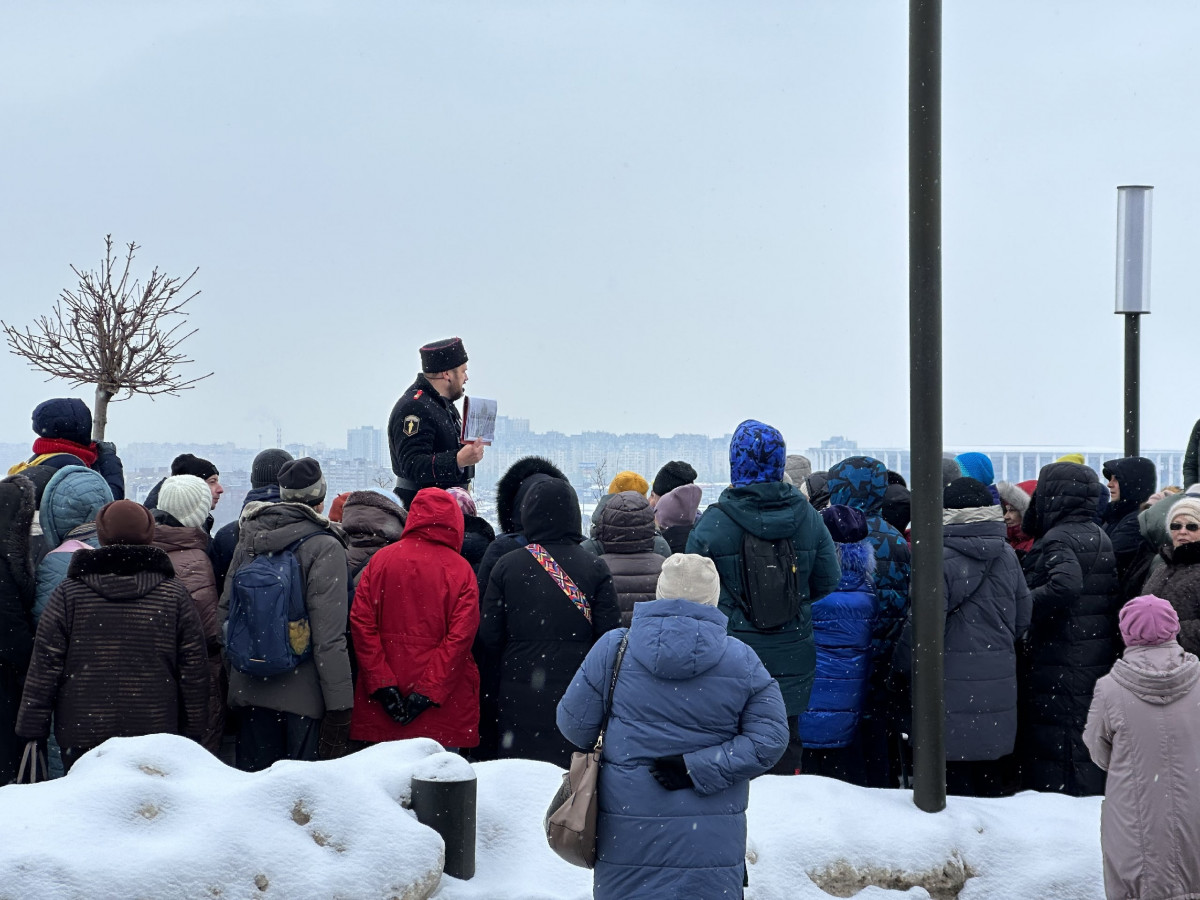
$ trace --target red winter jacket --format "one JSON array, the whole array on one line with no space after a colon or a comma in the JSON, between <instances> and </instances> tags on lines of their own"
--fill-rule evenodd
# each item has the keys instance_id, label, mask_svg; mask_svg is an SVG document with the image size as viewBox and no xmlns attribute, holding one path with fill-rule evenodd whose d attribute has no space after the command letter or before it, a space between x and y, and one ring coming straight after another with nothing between
<instances>
[{"instance_id":1,"label":"red winter jacket","mask_svg":"<svg viewBox=\"0 0 1200 900\"><path fill-rule=\"evenodd\" d=\"M353 740L376 742L426 736L448 747L475 747L479 742L479 675L471 650L480 619L477 582L472 568L460 554L464 536L464 518L454 498L440 488L422 489L412 502L401 541L378 550L361 575L350 614L353 643L359 666L350 735ZM421 693L437 703L405 727L393 721L371 693L388 686L397 686L402 694Z\"/></svg>"}]
</instances>

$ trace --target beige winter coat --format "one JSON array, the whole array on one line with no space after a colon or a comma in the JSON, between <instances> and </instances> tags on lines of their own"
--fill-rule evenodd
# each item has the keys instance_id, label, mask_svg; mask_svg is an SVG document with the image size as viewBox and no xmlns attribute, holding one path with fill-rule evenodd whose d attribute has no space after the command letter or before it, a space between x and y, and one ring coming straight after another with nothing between
<instances>
[{"instance_id":1,"label":"beige winter coat","mask_svg":"<svg viewBox=\"0 0 1200 900\"><path fill-rule=\"evenodd\" d=\"M1098 680L1083 737L1094 762L1109 773L1100 824L1107 900L1200 900L1200 661L1173 641L1162 645L1128 648L1110 674Z\"/></svg>"}]
</instances>

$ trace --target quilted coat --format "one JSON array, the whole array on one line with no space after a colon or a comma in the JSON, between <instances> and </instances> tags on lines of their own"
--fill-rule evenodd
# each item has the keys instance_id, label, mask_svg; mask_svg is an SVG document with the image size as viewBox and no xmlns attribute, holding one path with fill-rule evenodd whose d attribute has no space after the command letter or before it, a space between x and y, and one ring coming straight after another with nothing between
<instances>
[{"instance_id":1,"label":"quilted coat","mask_svg":"<svg viewBox=\"0 0 1200 900\"><path fill-rule=\"evenodd\" d=\"M627 627L632 620L634 603L655 599L656 585L665 559L654 550L655 538L655 512L644 496L633 491L617 493L603 508L595 533L604 548L601 558L609 567L618 596L622 625Z\"/></svg>"},{"instance_id":2,"label":"quilted coat","mask_svg":"<svg viewBox=\"0 0 1200 900\"><path fill-rule=\"evenodd\" d=\"M1104 793L1104 773L1091 762L1082 738L1094 684L1110 670L1122 647L1117 621L1119 603L1116 559L1109 539L1094 521L1102 489L1094 471L1076 463L1060 462L1043 467L1022 527L1036 542L1022 564L1033 599L1028 658L1021 671L1022 709L1019 754L1027 789L1062 792L1078 796Z\"/></svg>"},{"instance_id":3,"label":"quilted coat","mask_svg":"<svg viewBox=\"0 0 1200 900\"><path fill-rule=\"evenodd\" d=\"M601 760L597 849L593 896L599 900L664 900L691 898L741 898L746 846L746 811L750 779L767 772L788 745L787 719L780 690L750 647L727 635L727 618L715 608L684 600L662 599L636 606L627 649L617 680ZM592 748L604 717L611 674L623 632L614 630L596 644L571 682L557 709L557 725L573 745ZM682 755L695 788L666 792L651 775L649 766L660 756Z\"/></svg>"}]
</instances>

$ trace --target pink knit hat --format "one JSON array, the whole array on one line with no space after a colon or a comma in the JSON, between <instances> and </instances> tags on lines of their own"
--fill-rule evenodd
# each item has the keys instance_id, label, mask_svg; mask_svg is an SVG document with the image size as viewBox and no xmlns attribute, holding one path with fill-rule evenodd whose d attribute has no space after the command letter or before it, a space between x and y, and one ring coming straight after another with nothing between
<instances>
[{"instance_id":1,"label":"pink knit hat","mask_svg":"<svg viewBox=\"0 0 1200 900\"><path fill-rule=\"evenodd\" d=\"M461 487L455 486L447 489L447 491L456 501L464 515L477 516L477 511L476 503L468 491Z\"/></svg>"},{"instance_id":2,"label":"pink knit hat","mask_svg":"<svg viewBox=\"0 0 1200 900\"><path fill-rule=\"evenodd\" d=\"M1127 646L1148 646L1161 644L1175 639L1180 629L1178 615L1169 602L1154 595L1143 595L1130 600L1121 609L1119 615L1119 623L1121 634Z\"/></svg>"}]
</instances>

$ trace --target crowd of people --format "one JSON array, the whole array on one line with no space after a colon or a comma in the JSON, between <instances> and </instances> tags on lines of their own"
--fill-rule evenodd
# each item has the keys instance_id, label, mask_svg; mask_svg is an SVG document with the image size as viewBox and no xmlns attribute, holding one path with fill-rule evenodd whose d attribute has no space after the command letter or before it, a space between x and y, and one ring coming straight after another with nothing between
<instances>
[{"instance_id":1,"label":"crowd of people","mask_svg":"<svg viewBox=\"0 0 1200 900\"><path fill-rule=\"evenodd\" d=\"M575 749L590 748L606 719L596 897L739 896L744 875L744 819L748 780L762 774L820 774L873 788L907 784L912 642L908 487L878 460L856 455L818 473L765 422L743 421L729 443L730 486L704 510L694 467L672 460L652 477L621 471L586 523L571 480L550 461L530 456L513 464L495 487L499 535L477 513L469 476L485 447L458 443L457 401L466 381L466 352L456 339L422 347L423 373L396 406L389 429L397 491L355 491L329 499L319 461L272 448L257 454L240 519L211 535L212 513L223 492L215 464L185 453L142 505L125 498L121 463L113 445L91 442L91 415L81 400L50 399L33 410L34 451L0 482L0 785L12 780L27 742L44 747L57 775L109 737L165 732L187 735L247 772L281 761L334 758L379 741L425 736L477 760L518 757L566 765ZM1091 795L1109 792L1104 840L1109 891L1147 876L1129 827L1170 836L1178 896L1198 890L1200 789L1200 485L1159 487L1154 464L1140 457L1110 460L1099 474L1069 456L1045 467L1035 482L997 483L987 455L969 452L943 460L946 784L953 794L998 797L1023 789ZM1167 814L1150 816L1141 804L1147 794Z\"/></svg>"}]
</instances>

